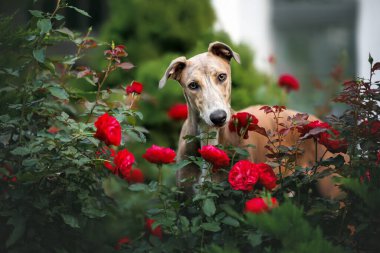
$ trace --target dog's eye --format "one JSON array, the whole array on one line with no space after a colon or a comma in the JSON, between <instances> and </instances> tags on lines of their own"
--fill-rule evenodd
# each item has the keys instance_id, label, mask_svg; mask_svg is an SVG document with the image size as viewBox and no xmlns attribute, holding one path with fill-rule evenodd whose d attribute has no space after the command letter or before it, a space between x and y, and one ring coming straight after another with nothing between
<instances>
[{"instance_id":1,"label":"dog's eye","mask_svg":"<svg viewBox=\"0 0 380 253\"><path fill-rule=\"evenodd\" d=\"M227 77L227 74L223 73L218 75L218 80L221 82L225 81Z\"/></svg>"},{"instance_id":2,"label":"dog's eye","mask_svg":"<svg viewBox=\"0 0 380 253\"><path fill-rule=\"evenodd\" d=\"M195 90L199 88L199 84L193 81L194 82L192 82L188 84L188 88L192 90Z\"/></svg>"}]
</instances>

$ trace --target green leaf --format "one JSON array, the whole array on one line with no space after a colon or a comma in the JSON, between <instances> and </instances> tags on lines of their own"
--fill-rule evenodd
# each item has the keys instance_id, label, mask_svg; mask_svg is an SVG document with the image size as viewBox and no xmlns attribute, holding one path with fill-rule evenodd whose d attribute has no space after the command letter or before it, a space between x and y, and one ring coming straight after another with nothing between
<instances>
[{"instance_id":1,"label":"green leaf","mask_svg":"<svg viewBox=\"0 0 380 253\"><path fill-rule=\"evenodd\" d=\"M186 166L192 162L188 160L183 160L175 164L171 165L168 166L171 168L171 170L175 171L180 169Z\"/></svg>"},{"instance_id":2,"label":"green leaf","mask_svg":"<svg viewBox=\"0 0 380 253\"><path fill-rule=\"evenodd\" d=\"M36 163L37 165L38 159L32 158L31 159L27 159L22 162L22 165L28 167L34 166Z\"/></svg>"},{"instance_id":3,"label":"green leaf","mask_svg":"<svg viewBox=\"0 0 380 253\"><path fill-rule=\"evenodd\" d=\"M40 19L39 21L38 19L37 26L40 30L40 34L44 34L49 32L52 28L52 25L50 19Z\"/></svg>"},{"instance_id":4,"label":"green leaf","mask_svg":"<svg viewBox=\"0 0 380 253\"><path fill-rule=\"evenodd\" d=\"M7 248L11 246L17 242L23 235L25 231L25 218L24 218L19 215L15 215L17 216L13 216L8 220L7 224L9 225L13 225L14 227L6 242L6 246Z\"/></svg>"},{"instance_id":5,"label":"green leaf","mask_svg":"<svg viewBox=\"0 0 380 253\"><path fill-rule=\"evenodd\" d=\"M62 28L54 30L60 33L66 35L70 38L74 38L74 33L69 29L65 27Z\"/></svg>"},{"instance_id":6,"label":"green leaf","mask_svg":"<svg viewBox=\"0 0 380 253\"><path fill-rule=\"evenodd\" d=\"M33 50L33 55L36 60L41 63L44 63L45 61L45 50L47 49L43 48L40 48L42 49L37 49Z\"/></svg>"},{"instance_id":7,"label":"green leaf","mask_svg":"<svg viewBox=\"0 0 380 253\"><path fill-rule=\"evenodd\" d=\"M26 147L18 147L14 149L11 152L11 154L15 155L19 155L22 156L26 155L30 153L30 149Z\"/></svg>"},{"instance_id":8,"label":"green leaf","mask_svg":"<svg viewBox=\"0 0 380 253\"><path fill-rule=\"evenodd\" d=\"M83 15L91 18L91 16L85 11L76 7L72 6L67 6L67 8L69 8L73 9L77 12Z\"/></svg>"},{"instance_id":9,"label":"green leaf","mask_svg":"<svg viewBox=\"0 0 380 253\"><path fill-rule=\"evenodd\" d=\"M62 217L64 222L68 225L73 228L80 228L79 223L77 218L71 215L67 214L61 214L61 218Z\"/></svg>"},{"instance_id":10,"label":"green leaf","mask_svg":"<svg viewBox=\"0 0 380 253\"><path fill-rule=\"evenodd\" d=\"M239 227L240 224L239 224L238 220L235 219L229 216L225 217L222 221L222 223L235 227Z\"/></svg>"},{"instance_id":11,"label":"green leaf","mask_svg":"<svg viewBox=\"0 0 380 253\"><path fill-rule=\"evenodd\" d=\"M342 167L344 165L345 161L344 157L342 155L338 155L334 157L332 157L322 161L321 164L323 166L335 165L338 168Z\"/></svg>"},{"instance_id":12,"label":"green leaf","mask_svg":"<svg viewBox=\"0 0 380 253\"><path fill-rule=\"evenodd\" d=\"M253 234L249 234L248 236L248 240L253 248L254 247L255 247L261 244L262 242L262 235L260 234L256 234L257 233Z\"/></svg>"},{"instance_id":13,"label":"green leaf","mask_svg":"<svg viewBox=\"0 0 380 253\"><path fill-rule=\"evenodd\" d=\"M189 227L190 223L187 217L183 216L179 216L180 221L183 227L183 230L187 231Z\"/></svg>"},{"instance_id":14,"label":"green leaf","mask_svg":"<svg viewBox=\"0 0 380 253\"><path fill-rule=\"evenodd\" d=\"M53 87L49 87L48 89L52 95L60 99L68 99L69 96L67 92L62 88L55 86L51 86Z\"/></svg>"},{"instance_id":15,"label":"green leaf","mask_svg":"<svg viewBox=\"0 0 380 253\"><path fill-rule=\"evenodd\" d=\"M204 200L202 208L205 215L209 217L215 214L216 210L215 204L213 200L208 198Z\"/></svg>"},{"instance_id":16,"label":"green leaf","mask_svg":"<svg viewBox=\"0 0 380 253\"><path fill-rule=\"evenodd\" d=\"M36 10L29 10L30 13L35 17L39 18L43 18L44 16L42 11Z\"/></svg>"},{"instance_id":17,"label":"green leaf","mask_svg":"<svg viewBox=\"0 0 380 253\"><path fill-rule=\"evenodd\" d=\"M211 223L205 223L201 224L201 228L205 230L213 232L217 232L221 230L221 229L218 223L214 222L209 222Z\"/></svg>"},{"instance_id":18,"label":"green leaf","mask_svg":"<svg viewBox=\"0 0 380 253\"><path fill-rule=\"evenodd\" d=\"M128 187L129 190L134 191L146 191L147 189L147 185L145 184L139 183L135 183L137 184L133 184Z\"/></svg>"}]
</instances>

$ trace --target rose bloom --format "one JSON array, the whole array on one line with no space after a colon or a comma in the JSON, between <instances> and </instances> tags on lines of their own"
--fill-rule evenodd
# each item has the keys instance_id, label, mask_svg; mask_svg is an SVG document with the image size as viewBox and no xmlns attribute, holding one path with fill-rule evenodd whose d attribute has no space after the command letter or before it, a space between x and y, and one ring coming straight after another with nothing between
<instances>
[{"instance_id":1,"label":"rose bloom","mask_svg":"<svg viewBox=\"0 0 380 253\"><path fill-rule=\"evenodd\" d=\"M270 204L268 203L269 199L258 197L252 199L247 201L245 204L245 210L243 211L248 212L258 214L266 212L272 209L273 208L278 206L278 203L276 198L272 197L271 200L272 203Z\"/></svg>"},{"instance_id":2,"label":"rose bloom","mask_svg":"<svg viewBox=\"0 0 380 253\"><path fill-rule=\"evenodd\" d=\"M146 225L145 225L151 235L152 233L152 235L157 237L161 239L162 239L162 230L160 225L155 227L155 229L152 228L152 226L155 222L155 220L147 218L146 219Z\"/></svg>"},{"instance_id":3,"label":"rose bloom","mask_svg":"<svg viewBox=\"0 0 380 253\"><path fill-rule=\"evenodd\" d=\"M120 238L115 246L115 250L120 250L122 246L122 245L127 244L129 244L131 242L129 238L130 237L125 236L121 238Z\"/></svg>"},{"instance_id":4,"label":"rose bloom","mask_svg":"<svg viewBox=\"0 0 380 253\"><path fill-rule=\"evenodd\" d=\"M258 182L267 189L270 190L271 190L276 187L276 184L277 178L271 166L268 165L264 163L258 163L260 164L256 164L256 166L259 172L259 178Z\"/></svg>"},{"instance_id":5,"label":"rose bloom","mask_svg":"<svg viewBox=\"0 0 380 253\"><path fill-rule=\"evenodd\" d=\"M248 138L248 131L251 131L255 129L255 127L258 123L258 119L253 115L247 112L238 112L232 116L228 126L230 131L232 132L236 132L240 136L244 134L243 138L246 139ZM246 129L244 133L242 133L242 129Z\"/></svg>"},{"instance_id":6,"label":"rose bloom","mask_svg":"<svg viewBox=\"0 0 380 253\"><path fill-rule=\"evenodd\" d=\"M299 90L300 85L299 84L298 80L292 75L288 74L284 74L279 77L278 84L279 86L285 88L287 92L291 91L292 90Z\"/></svg>"},{"instance_id":7,"label":"rose bloom","mask_svg":"<svg viewBox=\"0 0 380 253\"><path fill-rule=\"evenodd\" d=\"M213 172L217 172L219 168L228 166L230 162L230 160L226 152L212 145L207 145L205 146L204 146L200 149L197 151L201 154L202 158L213 165Z\"/></svg>"},{"instance_id":8,"label":"rose bloom","mask_svg":"<svg viewBox=\"0 0 380 253\"><path fill-rule=\"evenodd\" d=\"M247 191L252 191L256 183L258 182L259 178L259 172L256 168L254 164L247 160L241 160L236 163L232 168L229 173L228 180L232 188L232 189L236 190Z\"/></svg>"},{"instance_id":9,"label":"rose bloom","mask_svg":"<svg viewBox=\"0 0 380 253\"><path fill-rule=\"evenodd\" d=\"M100 139L98 140L104 141L106 145L112 145L119 146L121 142L121 128L120 124L115 117L111 116L106 113L105 113L97 119L97 120L94 124L97 129L96 134L95 132L94 137Z\"/></svg>"},{"instance_id":10,"label":"rose bloom","mask_svg":"<svg viewBox=\"0 0 380 253\"><path fill-rule=\"evenodd\" d=\"M173 120L183 120L187 119L188 115L188 111L187 104L175 104L169 109L168 114L169 118Z\"/></svg>"},{"instance_id":11,"label":"rose bloom","mask_svg":"<svg viewBox=\"0 0 380 253\"><path fill-rule=\"evenodd\" d=\"M131 170L128 176L126 176L126 180L131 184L136 183L143 183L144 181L144 175L140 169L136 168Z\"/></svg>"},{"instance_id":12,"label":"rose bloom","mask_svg":"<svg viewBox=\"0 0 380 253\"><path fill-rule=\"evenodd\" d=\"M319 137L319 141L318 142L326 147L328 151L332 152L333 153L341 153L339 152L346 153L347 151L348 145L346 140L339 137L340 132L332 128L328 129L333 133L333 137L330 133L326 132L321 133Z\"/></svg>"},{"instance_id":13,"label":"rose bloom","mask_svg":"<svg viewBox=\"0 0 380 253\"><path fill-rule=\"evenodd\" d=\"M152 145L152 147L148 148L145 153L142 157L148 161L152 163L159 164L166 164L175 162L175 160L174 160L176 155L175 151L169 148Z\"/></svg>"},{"instance_id":14,"label":"rose bloom","mask_svg":"<svg viewBox=\"0 0 380 253\"><path fill-rule=\"evenodd\" d=\"M322 122L318 120L314 121L313 121L305 125L301 126L297 128L299 133L300 133L301 138L307 134L311 134L309 133L312 129L320 128L321 129L330 129L331 127L328 123ZM315 138L319 137L320 133L316 133L314 136L312 133L308 138L314 137Z\"/></svg>"},{"instance_id":15,"label":"rose bloom","mask_svg":"<svg viewBox=\"0 0 380 253\"><path fill-rule=\"evenodd\" d=\"M111 157L114 157L112 165L110 162L105 162L104 165L116 175L120 175L121 177L126 178L130 177L131 172L133 163L135 162L135 158L133 154L126 149L119 151L115 154L111 150Z\"/></svg>"},{"instance_id":16,"label":"rose bloom","mask_svg":"<svg viewBox=\"0 0 380 253\"><path fill-rule=\"evenodd\" d=\"M134 81L133 80L132 84L126 87L126 93L129 94L133 93L137 94L141 94L143 90L143 85L141 83Z\"/></svg>"}]
</instances>

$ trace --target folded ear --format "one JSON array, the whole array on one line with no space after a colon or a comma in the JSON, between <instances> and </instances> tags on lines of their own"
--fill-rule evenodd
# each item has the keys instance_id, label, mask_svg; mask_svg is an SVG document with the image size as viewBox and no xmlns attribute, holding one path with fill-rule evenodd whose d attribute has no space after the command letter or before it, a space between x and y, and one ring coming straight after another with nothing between
<instances>
[{"instance_id":1,"label":"folded ear","mask_svg":"<svg viewBox=\"0 0 380 253\"><path fill-rule=\"evenodd\" d=\"M180 78L181 73L184 68L185 68L186 64L186 58L183 56L182 56L175 59L171 62L164 75L161 79L159 83L159 87L160 89L163 88L166 83L167 79L173 79L178 81Z\"/></svg>"},{"instance_id":2,"label":"folded ear","mask_svg":"<svg viewBox=\"0 0 380 253\"><path fill-rule=\"evenodd\" d=\"M209 46L208 51L213 54L220 57L228 60L229 62L233 57L240 65L240 58L239 54L235 52L227 45L221 42L216 41L209 44Z\"/></svg>"}]
</instances>

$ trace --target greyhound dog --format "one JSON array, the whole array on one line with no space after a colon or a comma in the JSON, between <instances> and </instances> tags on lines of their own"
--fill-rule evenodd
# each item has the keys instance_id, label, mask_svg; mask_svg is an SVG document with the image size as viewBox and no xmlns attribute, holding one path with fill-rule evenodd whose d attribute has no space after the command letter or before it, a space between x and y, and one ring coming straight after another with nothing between
<instances>
[{"instance_id":1,"label":"greyhound dog","mask_svg":"<svg viewBox=\"0 0 380 253\"><path fill-rule=\"evenodd\" d=\"M170 64L159 83L159 88L163 88L168 79L173 79L178 81L182 87L189 111L187 120L183 124L178 145L177 162L189 156L199 156L198 149L202 146L209 144L215 145L219 144L242 147L252 143L257 149L248 149L250 160L254 162L263 162L267 160L264 146L268 143L266 137L254 132L250 133L248 139L240 139L236 133L230 132L226 123L230 121L231 117L235 112L230 106L231 98L231 73L230 62L232 58L240 64L240 56L226 44L219 42L214 42L209 45L208 51L188 59L183 56L173 60ZM187 192L191 189L194 182L185 179L193 178L197 180L201 177L202 172L197 166L190 164L177 171L177 184ZM303 142L300 148L306 151L297 160L299 165L304 167L312 165L315 161L316 147L314 142L310 139ZM264 113L258 105L241 110L250 113L258 118L260 127L270 130L275 128L276 124L273 118ZM328 177L319 181L320 191L322 195L333 197L340 193L339 188L332 183ZM200 143L186 141L182 138L187 135L197 136L202 133L209 133L216 132L216 138L207 140L201 140ZM298 133L292 133L285 138L283 145L289 146L295 143L299 137ZM220 172L213 175L212 180L219 181L227 178L226 173ZM282 115L281 124L289 116L295 115L297 111L285 110ZM317 146L319 157L327 150L321 145ZM310 115L309 120L317 120L316 116Z\"/></svg>"}]
</instances>

